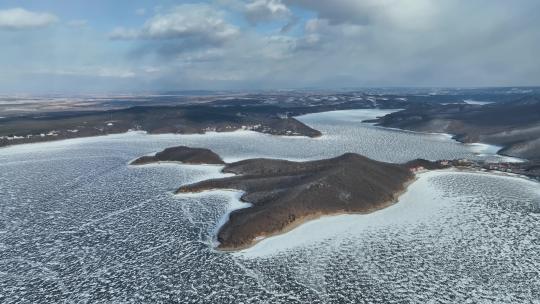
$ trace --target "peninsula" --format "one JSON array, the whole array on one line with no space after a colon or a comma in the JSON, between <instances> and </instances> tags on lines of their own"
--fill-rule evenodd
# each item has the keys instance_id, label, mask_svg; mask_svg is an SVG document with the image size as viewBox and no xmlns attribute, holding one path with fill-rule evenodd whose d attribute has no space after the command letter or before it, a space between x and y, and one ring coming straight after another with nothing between
<instances>
[{"instance_id":1,"label":"peninsula","mask_svg":"<svg viewBox=\"0 0 540 304\"><path fill-rule=\"evenodd\" d=\"M218 179L212 179L180 187L176 193L197 192L214 189L237 189L245 192L240 199L253 205L251 207L233 211L228 220L220 229L218 233L219 249L228 251L246 248L266 237L285 232L304 222L321 216L345 213L369 213L386 207L394 203L410 182L414 179L414 175L407 164L394 164L375 161L357 154L349 153L330 159L302 162L270 159L250 159L224 165L223 173L235 173L236 176Z\"/></svg>"}]
</instances>

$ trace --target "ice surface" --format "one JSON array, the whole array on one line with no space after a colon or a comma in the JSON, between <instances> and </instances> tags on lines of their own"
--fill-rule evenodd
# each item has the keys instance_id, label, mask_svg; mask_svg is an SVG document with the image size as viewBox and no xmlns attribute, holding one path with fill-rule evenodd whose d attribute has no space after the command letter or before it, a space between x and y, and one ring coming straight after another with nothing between
<instances>
[{"instance_id":1,"label":"ice surface","mask_svg":"<svg viewBox=\"0 0 540 304\"><path fill-rule=\"evenodd\" d=\"M340 243L342 237L358 237L377 229L407 229L413 226L430 221L437 221L440 216L439 212L445 209L445 216L449 216L447 212L454 212L453 206L461 200L468 200L467 196L462 198L460 193L453 193L434 182L438 179L454 178L458 175L460 179L486 178L486 182L490 178L496 178L492 174L484 173L461 172L454 170L439 170L418 174L418 178L399 199L398 203L379 211L369 214L363 214L328 216L308 222L288 233L268 238L252 247L234 254L249 258L275 255L296 248L316 244L321 241L327 242L338 238ZM538 183L531 181L514 178L507 176L500 176L501 181L507 180L512 183L520 184L531 192L529 197L533 198L540 188ZM530 207L534 213L535 208L533 203Z\"/></svg>"},{"instance_id":2,"label":"ice surface","mask_svg":"<svg viewBox=\"0 0 540 304\"><path fill-rule=\"evenodd\" d=\"M468 158L473 159L506 160L506 157L495 155L496 147L486 145L482 147L488 147L487 152L473 145L467 145L456 142L447 134L428 134L378 127L361 122L393 111L387 110L369 110L349 110L310 114L298 117L302 121L323 133L322 138L276 136L247 131L183 135L166 134L160 135L149 135L143 132L131 132L124 134L96 137L88 139L83 138L54 142L16 146L12 147L13 151L34 151L36 147L51 149L61 149L82 143L98 143L121 144L127 149L134 150L136 145L140 149L145 149L141 155L152 153L172 145L183 145L210 148L228 162L257 157L281 158L295 160L304 160L319 159L337 156L347 152L356 152L381 161L404 162L417 158L424 158L429 160Z\"/></svg>"},{"instance_id":3,"label":"ice surface","mask_svg":"<svg viewBox=\"0 0 540 304\"><path fill-rule=\"evenodd\" d=\"M439 206L431 203L442 197L442 191L429 185L430 178L446 174L446 171L433 171L418 175L418 180L414 182L400 198L398 203L379 211L369 214L342 215L328 216L308 222L302 225L288 233L268 238L251 248L235 253L239 256L250 257L271 256L287 250L308 245L315 244L320 241L326 242L338 238L340 243L342 237L351 237L363 234L372 227L383 228L400 224L409 225L430 218Z\"/></svg>"},{"instance_id":4,"label":"ice surface","mask_svg":"<svg viewBox=\"0 0 540 304\"><path fill-rule=\"evenodd\" d=\"M361 111L307 115L303 120L325 133L319 139L278 137L245 131L204 135L148 135L138 132L109 136L16 146L0 149L0 303L73 302L108 303L131 302L222 303L392 303L429 302L464 303L468 302L531 303L539 299L540 184L517 178L486 174L440 172L424 174L393 207L368 215L330 217L308 223L282 236L266 239L248 251L238 254L217 253L212 246L215 229L231 210L238 207L238 192L220 191L191 195L173 195L179 185L222 175L219 166L165 164L131 167L126 164L135 158L176 144L212 148L228 160L259 156L298 159L324 158L351 151L388 161L404 161L415 157L438 158L486 157L444 136L407 133L360 124L361 119L373 117L373 113Z\"/></svg>"},{"instance_id":5,"label":"ice surface","mask_svg":"<svg viewBox=\"0 0 540 304\"><path fill-rule=\"evenodd\" d=\"M485 105L493 103L494 102L486 101L478 101L472 100L468 99L470 100L464 100L465 103L473 105Z\"/></svg>"}]
</instances>

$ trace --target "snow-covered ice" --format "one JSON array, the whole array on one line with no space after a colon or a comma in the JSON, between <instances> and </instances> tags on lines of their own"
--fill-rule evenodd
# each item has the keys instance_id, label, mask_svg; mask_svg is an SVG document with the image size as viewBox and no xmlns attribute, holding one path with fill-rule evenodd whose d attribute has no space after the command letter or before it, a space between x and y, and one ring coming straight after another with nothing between
<instances>
[{"instance_id":1,"label":"snow-covered ice","mask_svg":"<svg viewBox=\"0 0 540 304\"><path fill-rule=\"evenodd\" d=\"M233 254L218 252L212 246L216 230L232 209L246 206L238 201L239 191L211 191L199 194L173 194L180 185L223 175L219 166L198 166L167 163L134 167L126 166L131 159L177 145L211 148L227 160L257 157L300 159L328 158L346 152L358 152L377 159L397 162L417 158L500 158L485 150L481 153L474 147L457 143L446 136L389 130L360 123L381 113L360 110L306 115L300 119L325 133L318 139L273 136L247 131L201 135L149 135L140 132L0 148L0 303L51 302L85 302L98 303L127 302L230 303L392 303L425 303L435 300L445 303L532 303L539 298L540 184L523 179L499 175L441 171L423 174L400 199L398 204L368 215L348 215L329 217L307 223L286 234L266 239L251 249Z\"/></svg>"},{"instance_id":2,"label":"snow-covered ice","mask_svg":"<svg viewBox=\"0 0 540 304\"><path fill-rule=\"evenodd\" d=\"M479 101L467 99L468 100L464 100L465 103L473 105L485 105L493 103L494 102L486 101Z\"/></svg>"}]
</instances>

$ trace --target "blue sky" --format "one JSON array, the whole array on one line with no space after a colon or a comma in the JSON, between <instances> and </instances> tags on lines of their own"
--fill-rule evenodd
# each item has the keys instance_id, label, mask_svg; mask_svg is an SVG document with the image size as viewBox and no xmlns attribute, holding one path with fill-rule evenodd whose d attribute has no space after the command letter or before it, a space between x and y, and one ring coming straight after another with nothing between
<instances>
[{"instance_id":1,"label":"blue sky","mask_svg":"<svg viewBox=\"0 0 540 304\"><path fill-rule=\"evenodd\" d=\"M376 86L473 86L540 85L540 64L536 57L540 47L540 22L535 15L540 8L540 1L466 0L217 0L199 1L22 1L0 0L0 93L42 93L55 92L80 93L207 89L264 89L313 87L330 88Z\"/></svg>"}]
</instances>

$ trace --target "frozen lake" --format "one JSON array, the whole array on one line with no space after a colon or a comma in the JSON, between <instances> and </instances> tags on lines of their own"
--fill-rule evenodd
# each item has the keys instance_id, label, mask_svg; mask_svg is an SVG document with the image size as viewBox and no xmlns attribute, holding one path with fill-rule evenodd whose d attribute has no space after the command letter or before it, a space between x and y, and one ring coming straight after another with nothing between
<instances>
[{"instance_id":1,"label":"frozen lake","mask_svg":"<svg viewBox=\"0 0 540 304\"><path fill-rule=\"evenodd\" d=\"M501 159L490 146L460 144L441 134L422 134L374 127L360 122L387 112L378 110L352 110L305 115L299 119L324 133L320 139L280 137L246 131L200 135L150 135L135 133L0 148L0 303L40 302L108 302L251 303L349 303L429 302L435 299L448 303L533 303L540 298L540 184L519 178L448 171L424 173L400 199L398 204L373 214L328 217L305 224L287 234L268 239L243 252L232 254L217 252L212 247L213 233L229 209L238 207L238 193L223 191L194 195L172 195L179 185L221 175L219 166L197 166L170 164L130 167L126 164L136 157L176 145L211 148L227 161L256 157L287 158L297 160L327 158L347 152L357 152L378 160L400 162L420 157L429 159L460 158Z\"/></svg>"}]
</instances>

